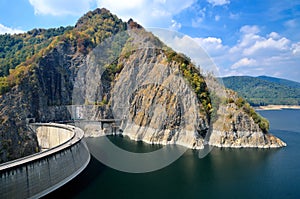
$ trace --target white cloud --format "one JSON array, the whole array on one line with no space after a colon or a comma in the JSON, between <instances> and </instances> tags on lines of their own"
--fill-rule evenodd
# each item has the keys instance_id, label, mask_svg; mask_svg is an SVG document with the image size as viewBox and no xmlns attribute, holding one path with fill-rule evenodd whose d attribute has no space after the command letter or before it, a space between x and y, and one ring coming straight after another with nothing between
<instances>
[{"instance_id":1,"label":"white cloud","mask_svg":"<svg viewBox=\"0 0 300 199\"><path fill-rule=\"evenodd\" d=\"M179 13L185 9L190 7L196 0L184 0L186 1L178 0L133 0L129 1L119 0L29 0L29 2L33 7L36 15L45 15L62 16L69 15L80 16L96 6L102 8L102 7L106 8L112 12L112 13L116 14L125 21L129 20L129 18L133 18L137 22L146 27L154 26L159 27L171 27L175 24L171 21L173 20L173 16ZM180 28L179 22L175 28Z\"/></svg>"},{"instance_id":2,"label":"white cloud","mask_svg":"<svg viewBox=\"0 0 300 199\"><path fill-rule=\"evenodd\" d=\"M272 38L261 38L260 40L256 41L254 45L250 46L249 47L249 48L243 50L243 54L246 55L261 54L268 55L280 53L279 51L284 51L288 49L290 41L287 38L283 37L282 38L275 40Z\"/></svg>"},{"instance_id":3,"label":"white cloud","mask_svg":"<svg viewBox=\"0 0 300 199\"><path fill-rule=\"evenodd\" d=\"M245 34L256 34L260 32L260 31L259 27L255 25L252 26L248 25L244 25L246 26L241 27L240 32L244 33Z\"/></svg>"},{"instance_id":4,"label":"white cloud","mask_svg":"<svg viewBox=\"0 0 300 199\"><path fill-rule=\"evenodd\" d=\"M224 55L225 51L228 50L228 47L223 45L222 42L223 41L219 38L212 37L209 37L205 38L192 38L202 47L212 56Z\"/></svg>"},{"instance_id":5,"label":"white cloud","mask_svg":"<svg viewBox=\"0 0 300 199\"><path fill-rule=\"evenodd\" d=\"M242 55L247 56L271 56L287 50L291 41L275 32L272 32L266 36L263 36L259 35L260 31L259 27L257 26L244 26L240 28L240 32L242 33L241 40L233 47L230 50L231 53L242 53Z\"/></svg>"},{"instance_id":6,"label":"white cloud","mask_svg":"<svg viewBox=\"0 0 300 199\"><path fill-rule=\"evenodd\" d=\"M256 60L247 58L243 58L241 59L235 63L231 66L231 69L235 69L246 66L253 66L257 64Z\"/></svg>"},{"instance_id":7,"label":"white cloud","mask_svg":"<svg viewBox=\"0 0 300 199\"><path fill-rule=\"evenodd\" d=\"M230 0L208 0L206 1L214 6L220 6L228 4L230 4Z\"/></svg>"},{"instance_id":8,"label":"white cloud","mask_svg":"<svg viewBox=\"0 0 300 199\"><path fill-rule=\"evenodd\" d=\"M197 17L193 18L192 21L192 27L196 28L200 27L200 26L205 19L206 17L206 9L205 7L201 9L199 9L201 8L197 9Z\"/></svg>"},{"instance_id":9,"label":"white cloud","mask_svg":"<svg viewBox=\"0 0 300 199\"><path fill-rule=\"evenodd\" d=\"M208 54L220 69L220 76L237 75L250 75L254 76L263 75L277 75L282 74L282 77L287 77L299 80L299 75L296 75L295 71L299 71L300 56L300 42L294 42L276 32L271 32L263 36L258 26L251 26L247 25L240 28L240 39L234 44L230 46L224 44L221 38L210 37L204 38L194 38L195 41L206 50Z\"/></svg>"},{"instance_id":10,"label":"white cloud","mask_svg":"<svg viewBox=\"0 0 300 199\"><path fill-rule=\"evenodd\" d=\"M295 28L297 25L296 19L291 19L293 20L289 20L284 23L284 25L288 28Z\"/></svg>"},{"instance_id":11,"label":"white cloud","mask_svg":"<svg viewBox=\"0 0 300 199\"><path fill-rule=\"evenodd\" d=\"M29 0L30 3L33 7L36 15L51 15L55 16L70 15L80 16L81 15L88 11L91 7L91 3L92 3L96 0Z\"/></svg>"},{"instance_id":12,"label":"white cloud","mask_svg":"<svg viewBox=\"0 0 300 199\"><path fill-rule=\"evenodd\" d=\"M219 21L221 17L218 15L215 16L215 21Z\"/></svg>"},{"instance_id":13,"label":"white cloud","mask_svg":"<svg viewBox=\"0 0 300 199\"><path fill-rule=\"evenodd\" d=\"M280 35L279 34L275 32L271 32L268 36L273 39L279 39L280 37Z\"/></svg>"},{"instance_id":14,"label":"white cloud","mask_svg":"<svg viewBox=\"0 0 300 199\"><path fill-rule=\"evenodd\" d=\"M181 23L176 22L178 21L172 20L171 23L172 23L170 29L175 30L179 30L181 27Z\"/></svg>"},{"instance_id":15,"label":"white cloud","mask_svg":"<svg viewBox=\"0 0 300 199\"><path fill-rule=\"evenodd\" d=\"M231 48L230 51L231 54L237 53L241 54L243 56L255 56L259 57L273 56L285 51L289 49L291 41L275 32L272 32L265 36L260 35L260 30L258 26L244 26L240 29L241 35L242 33L241 38L236 45Z\"/></svg>"},{"instance_id":16,"label":"white cloud","mask_svg":"<svg viewBox=\"0 0 300 199\"><path fill-rule=\"evenodd\" d=\"M214 72L214 74L219 74L217 66L215 64L211 58L208 54L206 50L203 46L199 45L199 40L201 40L201 38L197 38L197 39L189 37L190 36L180 34L180 33L167 30L163 29L150 29L150 31L160 38L164 43L173 49L178 52L184 53L186 55L191 58L192 62L196 64L197 66L201 66L201 70L203 71L207 71ZM215 43L222 42L215 38L208 38L210 39L205 39L204 43Z\"/></svg>"},{"instance_id":17,"label":"white cloud","mask_svg":"<svg viewBox=\"0 0 300 199\"><path fill-rule=\"evenodd\" d=\"M240 15L238 14L230 13L229 16L230 19L235 20L239 19Z\"/></svg>"},{"instance_id":18,"label":"white cloud","mask_svg":"<svg viewBox=\"0 0 300 199\"><path fill-rule=\"evenodd\" d=\"M300 56L300 42L293 44L292 47L292 54L294 55L298 55L299 54Z\"/></svg>"},{"instance_id":19,"label":"white cloud","mask_svg":"<svg viewBox=\"0 0 300 199\"><path fill-rule=\"evenodd\" d=\"M180 0L135 0L131 1L117 0L111 1L113 0L97 0L98 7L104 7L108 9L112 12L117 14L121 18L126 21L130 18L132 18L142 25L146 27L172 27L174 24L173 20L173 16L179 13L185 9L191 6L196 0L188 0L184 1ZM177 24L177 28L179 27Z\"/></svg>"},{"instance_id":20,"label":"white cloud","mask_svg":"<svg viewBox=\"0 0 300 199\"><path fill-rule=\"evenodd\" d=\"M146 0L132 0L128 1L120 0L99 0L98 3L98 5L104 6L106 8L111 9L109 8L114 8L114 10L119 11L126 11L143 7L144 3L145 5ZM163 4L166 2L164 1L154 1L159 4Z\"/></svg>"},{"instance_id":21,"label":"white cloud","mask_svg":"<svg viewBox=\"0 0 300 199\"><path fill-rule=\"evenodd\" d=\"M18 33L23 33L24 31L17 29L12 28L4 26L5 25L0 24L0 34L4 34L7 33L11 34Z\"/></svg>"}]
</instances>

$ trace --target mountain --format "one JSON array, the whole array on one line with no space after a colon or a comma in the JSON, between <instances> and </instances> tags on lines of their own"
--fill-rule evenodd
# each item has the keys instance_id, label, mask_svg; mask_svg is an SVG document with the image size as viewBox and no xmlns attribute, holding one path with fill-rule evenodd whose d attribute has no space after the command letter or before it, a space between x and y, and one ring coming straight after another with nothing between
<instances>
[{"instance_id":1,"label":"mountain","mask_svg":"<svg viewBox=\"0 0 300 199\"><path fill-rule=\"evenodd\" d=\"M293 81L285 79L272 77L266 76L258 76L259 79L261 79L265 80L269 82L272 82L277 83L284 86L295 88L300 88L300 83L298 82Z\"/></svg>"},{"instance_id":2,"label":"mountain","mask_svg":"<svg viewBox=\"0 0 300 199\"><path fill-rule=\"evenodd\" d=\"M284 142L268 133L269 125L268 121L255 112L245 100L239 97L234 91L226 89L212 76L203 76L189 58L170 49L156 37L131 19L126 23L105 9L97 9L89 12L79 19L75 26L64 29L46 39L42 39L32 46L28 44L28 49L35 49L32 54L20 60L17 56L10 56L11 63L17 63L9 66L8 73L3 72L1 79L0 108L0 162L6 161L34 153L40 150L34 133L29 131L26 127L26 118L34 118L39 122L63 121L76 119L93 120L104 118L125 119L122 126L123 134L133 139L151 143L170 144L178 144L197 149L201 149L208 143L215 146L224 147L257 147L264 148L285 146ZM44 38L44 33L49 30L43 30L39 36L28 33L17 35L3 35L9 38L20 37L22 42L34 40L35 37ZM6 54L23 54L14 44L10 43L4 47ZM85 128L86 137L99 133L106 134L105 130L95 133L89 126ZM3 60L8 61L8 57L4 56Z\"/></svg>"},{"instance_id":3,"label":"mountain","mask_svg":"<svg viewBox=\"0 0 300 199\"><path fill-rule=\"evenodd\" d=\"M224 85L229 88L238 92L240 96L244 97L250 104L255 106L266 105L300 105L300 83L288 80L277 78L265 76L254 77L244 76L233 76L231 77L226 77L222 78Z\"/></svg>"}]
</instances>

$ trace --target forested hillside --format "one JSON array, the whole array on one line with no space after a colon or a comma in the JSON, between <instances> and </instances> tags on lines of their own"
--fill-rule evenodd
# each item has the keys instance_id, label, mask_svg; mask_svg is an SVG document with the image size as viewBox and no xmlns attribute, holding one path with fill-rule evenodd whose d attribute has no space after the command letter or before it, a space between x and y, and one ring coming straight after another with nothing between
<instances>
[{"instance_id":1,"label":"forested hillside","mask_svg":"<svg viewBox=\"0 0 300 199\"><path fill-rule=\"evenodd\" d=\"M62 35L73 27L59 27L61 28L43 29L34 29L26 33L13 35L9 34L0 35L0 77L3 77L9 75L9 69L13 69L21 63L32 57L33 55L37 53L42 49L48 46L51 42L55 36Z\"/></svg>"},{"instance_id":2,"label":"forested hillside","mask_svg":"<svg viewBox=\"0 0 300 199\"><path fill-rule=\"evenodd\" d=\"M232 77L228 77L222 78L225 86L228 88L232 89L239 93L243 97L252 105L256 106L265 105L300 105L300 83L278 78L269 77L265 76L254 77L244 76L234 76Z\"/></svg>"}]
</instances>

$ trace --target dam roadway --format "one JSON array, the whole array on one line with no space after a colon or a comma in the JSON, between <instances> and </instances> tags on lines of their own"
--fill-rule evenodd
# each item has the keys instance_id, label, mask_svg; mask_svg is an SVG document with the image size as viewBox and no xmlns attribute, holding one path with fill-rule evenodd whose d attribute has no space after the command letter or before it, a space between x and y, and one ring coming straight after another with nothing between
<instances>
[{"instance_id":1,"label":"dam roadway","mask_svg":"<svg viewBox=\"0 0 300 199\"><path fill-rule=\"evenodd\" d=\"M69 125L50 123L34 123L29 125L37 134L39 144L43 151L36 154L5 163L0 165L0 198L39 198L55 190L71 180L84 170L90 161L90 154L86 144L83 138L85 133L79 128Z\"/></svg>"}]
</instances>

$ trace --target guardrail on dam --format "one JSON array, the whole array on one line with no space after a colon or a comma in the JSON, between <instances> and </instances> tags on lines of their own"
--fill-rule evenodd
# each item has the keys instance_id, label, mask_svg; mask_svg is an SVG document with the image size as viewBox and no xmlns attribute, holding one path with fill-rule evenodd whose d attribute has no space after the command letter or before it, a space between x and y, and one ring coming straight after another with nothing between
<instances>
[{"instance_id":1,"label":"guardrail on dam","mask_svg":"<svg viewBox=\"0 0 300 199\"><path fill-rule=\"evenodd\" d=\"M84 133L81 129L73 126L51 123L36 123L30 124L37 134L39 143L43 151L39 153L19 159L5 163L0 165L0 198L36 198L41 197L51 192L60 187L75 177L85 169L90 160L90 154L86 144L83 139Z\"/></svg>"}]
</instances>

